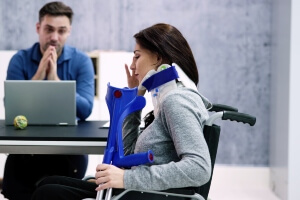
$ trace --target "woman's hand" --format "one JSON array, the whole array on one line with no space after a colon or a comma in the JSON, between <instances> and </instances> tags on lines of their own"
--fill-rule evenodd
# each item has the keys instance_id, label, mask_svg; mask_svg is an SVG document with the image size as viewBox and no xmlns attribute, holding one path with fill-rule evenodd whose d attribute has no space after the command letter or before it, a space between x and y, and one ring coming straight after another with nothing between
<instances>
[{"instance_id":1,"label":"woman's hand","mask_svg":"<svg viewBox=\"0 0 300 200\"><path fill-rule=\"evenodd\" d=\"M127 78L128 87L131 88L138 87L139 85L139 80L136 78L135 73L134 66L133 68L134 62L134 58L133 61L130 67L130 68L132 71L132 73L130 73L129 68L127 64L125 64L125 67ZM145 90L138 90L138 94L139 96L143 96L145 94Z\"/></svg>"},{"instance_id":2,"label":"woman's hand","mask_svg":"<svg viewBox=\"0 0 300 200\"><path fill-rule=\"evenodd\" d=\"M113 165L103 164L99 164L96 169L95 180L96 178L96 184L99 185L96 189L98 191L103 190L109 188L124 188L124 170L117 167Z\"/></svg>"},{"instance_id":3,"label":"woman's hand","mask_svg":"<svg viewBox=\"0 0 300 200\"><path fill-rule=\"evenodd\" d=\"M139 82L135 75L135 70L132 70L132 73L130 73L129 68L127 64L125 64L125 67L127 78L128 87L131 88L137 87L139 84ZM133 65L133 61L132 64L130 65ZM132 68L131 66L130 68Z\"/></svg>"}]
</instances>

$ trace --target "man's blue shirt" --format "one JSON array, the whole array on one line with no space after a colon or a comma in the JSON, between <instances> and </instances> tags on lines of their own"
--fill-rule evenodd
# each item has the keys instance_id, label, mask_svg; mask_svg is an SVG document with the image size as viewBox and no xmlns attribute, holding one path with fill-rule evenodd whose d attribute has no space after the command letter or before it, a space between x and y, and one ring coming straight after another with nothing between
<instances>
[{"instance_id":1,"label":"man's blue shirt","mask_svg":"<svg viewBox=\"0 0 300 200\"><path fill-rule=\"evenodd\" d=\"M94 70L93 65L90 58L84 53L73 47L65 45L61 54L57 61L57 73L58 77L62 80L76 80L76 96L77 112L77 116L80 120L84 120L91 114L93 105L94 93ZM42 55L40 51L40 47L39 43L35 43L31 48L19 51L14 55L10 61L7 72L6 80L31 80L35 74L38 68Z\"/></svg>"}]
</instances>

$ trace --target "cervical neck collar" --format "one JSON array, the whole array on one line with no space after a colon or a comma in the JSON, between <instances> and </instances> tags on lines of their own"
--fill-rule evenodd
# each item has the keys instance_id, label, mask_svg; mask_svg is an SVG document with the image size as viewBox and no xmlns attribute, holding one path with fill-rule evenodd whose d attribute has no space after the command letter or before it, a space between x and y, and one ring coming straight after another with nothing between
<instances>
[{"instance_id":1,"label":"cervical neck collar","mask_svg":"<svg viewBox=\"0 0 300 200\"><path fill-rule=\"evenodd\" d=\"M149 75L152 75L146 79L142 84L148 91L150 91L166 83L175 79L179 78L178 74L174 66L172 66L164 64L159 67L157 71L155 71L153 70L154 73L151 72Z\"/></svg>"},{"instance_id":2,"label":"cervical neck collar","mask_svg":"<svg viewBox=\"0 0 300 200\"><path fill-rule=\"evenodd\" d=\"M168 65L169 64L164 64L158 67L157 71L153 70L150 70L143 79L140 84L138 88L140 90L147 90L151 92L153 107L154 105L154 116L156 117L159 110L160 102L162 102L167 93L174 89L178 87L183 87L188 88L198 93L201 97L204 102L206 102L206 106L208 109L211 108L211 103L204 97L199 93L196 85L184 72L176 63L172 63L172 66ZM179 83L177 87L176 78Z\"/></svg>"},{"instance_id":3,"label":"cervical neck collar","mask_svg":"<svg viewBox=\"0 0 300 200\"><path fill-rule=\"evenodd\" d=\"M159 67L158 67L157 71L153 70L150 70L146 75L142 81L140 87L139 85L139 89L147 90L151 93L152 101L154 108L154 116L156 117L159 110L160 102L162 102L167 93L172 90L176 88L177 88L176 79L180 78L179 77L177 72L175 66L171 66L166 64L164 64Z\"/></svg>"}]
</instances>

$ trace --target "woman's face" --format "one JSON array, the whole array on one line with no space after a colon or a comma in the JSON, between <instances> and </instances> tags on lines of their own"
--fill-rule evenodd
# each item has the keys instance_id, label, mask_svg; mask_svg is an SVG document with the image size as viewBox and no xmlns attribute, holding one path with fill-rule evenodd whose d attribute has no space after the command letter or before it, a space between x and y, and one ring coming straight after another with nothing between
<instances>
[{"instance_id":1,"label":"woman's face","mask_svg":"<svg viewBox=\"0 0 300 200\"><path fill-rule=\"evenodd\" d=\"M135 45L135 46L133 62L130 68L133 70L135 75L139 81L140 84L142 80L149 71L153 69L156 70L159 64L159 57L154 53L144 48L143 48L138 44Z\"/></svg>"}]
</instances>

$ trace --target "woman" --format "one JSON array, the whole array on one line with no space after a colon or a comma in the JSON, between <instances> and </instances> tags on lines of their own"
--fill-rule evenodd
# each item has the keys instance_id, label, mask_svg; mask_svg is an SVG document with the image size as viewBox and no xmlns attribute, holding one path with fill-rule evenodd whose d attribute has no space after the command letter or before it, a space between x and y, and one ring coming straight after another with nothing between
<instances>
[{"instance_id":1,"label":"woman","mask_svg":"<svg viewBox=\"0 0 300 200\"><path fill-rule=\"evenodd\" d=\"M211 171L209 152L203 134L203 129L205 121L208 117L207 109L211 104L198 93L196 85L198 84L198 70L192 52L186 40L176 28L167 24L156 24L134 35L136 42L133 61L130 67L132 74L125 64L128 81L128 86L132 88L139 85L139 95L143 95L146 89L152 92L155 118L152 123L141 132L138 127L141 121L141 112L136 112L127 116L123 125L123 134L124 152L128 154L142 152L152 149L154 156L154 162L150 164L137 166L130 169L122 169L112 165L100 164L96 167L95 183L88 182L62 177L50 177L41 182L32 199L79 199L95 197L97 191L109 188L117 188L151 190L164 190L172 188L193 187L198 187L204 184L209 180ZM156 85L156 89L150 88L144 83L149 82L151 76L157 75L173 64L179 75L178 79ZM164 79L168 74L159 78Z\"/></svg>"}]
</instances>

